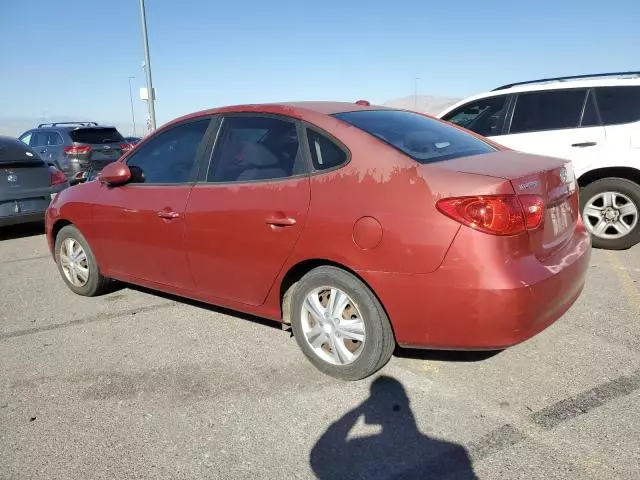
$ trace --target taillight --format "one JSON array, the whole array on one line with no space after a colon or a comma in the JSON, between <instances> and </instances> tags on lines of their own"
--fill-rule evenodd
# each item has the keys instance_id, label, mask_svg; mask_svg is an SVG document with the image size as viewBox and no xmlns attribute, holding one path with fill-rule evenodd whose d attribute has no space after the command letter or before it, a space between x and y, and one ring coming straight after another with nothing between
<instances>
[{"instance_id":1,"label":"taillight","mask_svg":"<svg viewBox=\"0 0 640 480\"><path fill-rule=\"evenodd\" d=\"M544 210L544 204L541 197L534 195L518 197L514 195L492 195L490 196L480 196L448 198L439 200L436 205L439 211L453 219L469 227L489 234L506 236L513 235L535 228L541 223Z\"/></svg>"},{"instance_id":2,"label":"taillight","mask_svg":"<svg viewBox=\"0 0 640 480\"><path fill-rule=\"evenodd\" d=\"M64 148L64 152L65 156L73 158L78 157L87 157L91 153L92 147L90 146L69 146Z\"/></svg>"},{"instance_id":3,"label":"taillight","mask_svg":"<svg viewBox=\"0 0 640 480\"><path fill-rule=\"evenodd\" d=\"M120 147L121 151L123 154L128 152L134 148L134 145L129 143L122 143L124 144L120 144Z\"/></svg>"},{"instance_id":4,"label":"taillight","mask_svg":"<svg viewBox=\"0 0 640 480\"><path fill-rule=\"evenodd\" d=\"M67 179L64 173L52 166L50 168L49 166L50 176L50 185L53 186L63 184L67 182Z\"/></svg>"}]
</instances>

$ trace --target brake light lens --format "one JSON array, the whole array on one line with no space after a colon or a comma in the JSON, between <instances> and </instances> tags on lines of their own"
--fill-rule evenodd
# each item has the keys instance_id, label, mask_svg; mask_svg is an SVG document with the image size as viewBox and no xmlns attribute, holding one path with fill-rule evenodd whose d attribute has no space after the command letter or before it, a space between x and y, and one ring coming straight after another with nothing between
<instances>
[{"instance_id":1,"label":"brake light lens","mask_svg":"<svg viewBox=\"0 0 640 480\"><path fill-rule=\"evenodd\" d=\"M66 183L67 181L65 174L56 168L52 166L50 168L49 166L50 176L50 186L54 186Z\"/></svg>"},{"instance_id":2,"label":"brake light lens","mask_svg":"<svg viewBox=\"0 0 640 480\"><path fill-rule=\"evenodd\" d=\"M476 196L448 198L439 200L436 205L437 209L442 213L468 227L490 234L504 236L515 235L538 227L542 221L544 209L544 203L542 198L536 195L528 195L521 198L514 195L494 195L490 196Z\"/></svg>"},{"instance_id":3,"label":"brake light lens","mask_svg":"<svg viewBox=\"0 0 640 480\"><path fill-rule=\"evenodd\" d=\"M64 154L68 156L72 156L83 155L89 154L91 151L91 146L69 146L64 148Z\"/></svg>"},{"instance_id":4,"label":"brake light lens","mask_svg":"<svg viewBox=\"0 0 640 480\"><path fill-rule=\"evenodd\" d=\"M124 144L120 144L120 147L121 151L123 154L128 152L134 148L134 145L130 143L122 143Z\"/></svg>"}]
</instances>

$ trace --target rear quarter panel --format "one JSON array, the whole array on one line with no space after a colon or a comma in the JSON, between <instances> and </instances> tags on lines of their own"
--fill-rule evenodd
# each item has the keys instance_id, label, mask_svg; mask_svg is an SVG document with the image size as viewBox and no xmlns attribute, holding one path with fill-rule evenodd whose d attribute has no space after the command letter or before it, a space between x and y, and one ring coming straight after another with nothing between
<instances>
[{"instance_id":1,"label":"rear quarter panel","mask_svg":"<svg viewBox=\"0 0 640 480\"><path fill-rule=\"evenodd\" d=\"M408 273L425 273L438 269L460 225L435 210L437 194L433 190L428 177L420 174L420 165L383 142L358 129L330 117L322 115L311 119L312 123L342 141L351 150L351 161L344 166L332 171L317 173L311 177L311 201L307 222L289 263L294 264L307 259L325 259L340 263L354 270L363 270ZM357 245L356 240L364 238L367 244ZM370 217L359 223L365 217Z\"/></svg>"}]
</instances>

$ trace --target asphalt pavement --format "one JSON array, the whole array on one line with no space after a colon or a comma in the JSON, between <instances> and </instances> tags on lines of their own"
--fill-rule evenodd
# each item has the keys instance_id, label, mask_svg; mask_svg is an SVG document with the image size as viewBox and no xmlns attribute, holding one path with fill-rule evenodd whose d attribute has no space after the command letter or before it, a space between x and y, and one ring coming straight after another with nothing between
<instances>
[{"instance_id":1,"label":"asphalt pavement","mask_svg":"<svg viewBox=\"0 0 640 480\"><path fill-rule=\"evenodd\" d=\"M640 479L640 247L621 252L594 251L587 287L575 307L558 322L529 341L495 355L401 350L379 374L362 382L344 383L319 374L304 358L291 335L276 324L137 288L124 288L99 298L80 298L66 289L49 255L40 226L0 230L0 479L333 479L440 478L463 479Z\"/></svg>"}]
</instances>

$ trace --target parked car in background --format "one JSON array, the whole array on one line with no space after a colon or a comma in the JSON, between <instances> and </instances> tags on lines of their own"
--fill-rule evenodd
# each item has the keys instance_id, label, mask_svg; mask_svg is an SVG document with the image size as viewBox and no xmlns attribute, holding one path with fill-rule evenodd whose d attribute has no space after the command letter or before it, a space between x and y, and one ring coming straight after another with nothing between
<instances>
[{"instance_id":1,"label":"parked car in background","mask_svg":"<svg viewBox=\"0 0 640 480\"><path fill-rule=\"evenodd\" d=\"M32 147L44 159L55 164L59 170L63 171L71 183L76 183L80 179L76 176L84 171L91 172L100 170L107 164L119 158L124 153L132 149L133 145L126 140L115 127L100 125L95 122L56 122L54 123L41 124L36 128L23 133L19 138L24 143Z\"/></svg>"},{"instance_id":2,"label":"parked car in background","mask_svg":"<svg viewBox=\"0 0 640 480\"><path fill-rule=\"evenodd\" d=\"M43 221L45 212L53 196L69 186L67 179L63 173L43 160L35 151L15 138L0 135L0 227L17 224Z\"/></svg>"},{"instance_id":3,"label":"parked car in background","mask_svg":"<svg viewBox=\"0 0 640 480\"><path fill-rule=\"evenodd\" d=\"M640 72L623 72L540 79L504 85L489 92L468 98L444 110L438 116L516 150L568 159L572 161L581 191L581 213L588 230L593 235L593 246L609 249L626 249L640 242Z\"/></svg>"},{"instance_id":4,"label":"parked car in background","mask_svg":"<svg viewBox=\"0 0 640 480\"><path fill-rule=\"evenodd\" d=\"M404 346L445 349L501 349L519 343L545 329L571 307L582 291L590 258L590 239L579 217L577 187L569 161L509 151L429 116L365 104L310 102L227 107L195 113L166 124L119 161L107 165L96 180L64 191L50 206L45 224L49 246L64 282L77 295L98 296L113 278L289 323L301 350L318 369L339 379L356 380L370 375L387 363L397 343Z\"/></svg>"},{"instance_id":5,"label":"parked car in background","mask_svg":"<svg viewBox=\"0 0 640 480\"><path fill-rule=\"evenodd\" d=\"M133 145L135 145L141 141L141 139L140 137L130 136L129 137L125 137L125 141L130 144Z\"/></svg>"}]
</instances>

